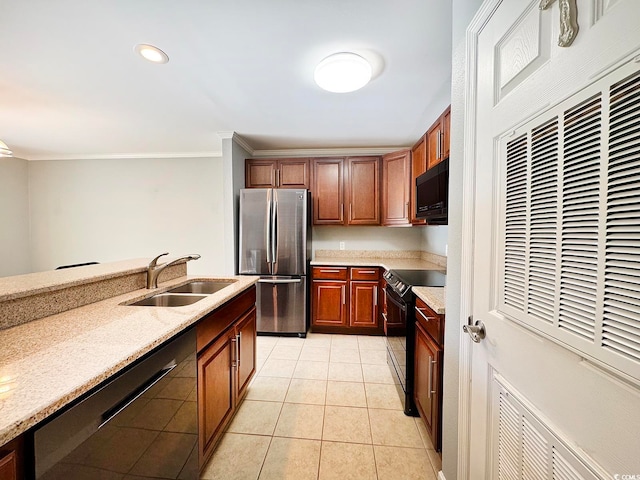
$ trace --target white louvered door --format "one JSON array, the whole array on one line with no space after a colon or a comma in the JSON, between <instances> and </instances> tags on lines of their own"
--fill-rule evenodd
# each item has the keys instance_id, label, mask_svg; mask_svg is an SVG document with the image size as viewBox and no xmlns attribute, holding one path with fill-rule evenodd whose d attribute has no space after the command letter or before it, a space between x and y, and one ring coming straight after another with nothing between
<instances>
[{"instance_id":1,"label":"white louvered door","mask_svg":"<svg viewBox=\"0 0 640 480\"><path fill-rule=\"evenodd\" d=\"M557 47L561 12L557 0L549 10L539 10L540 0L487 0L496 9L487 9L487 22L478 22L477 55L476 102L476 116L466 122L476 143L475 170L473 264L473 316L486 326L486 339L472 347L471 422L468 468L472 479L593 479L640 474L640 198L640 0L577 0L579 33L571 48Z\"/></svg>"}]
</instances>

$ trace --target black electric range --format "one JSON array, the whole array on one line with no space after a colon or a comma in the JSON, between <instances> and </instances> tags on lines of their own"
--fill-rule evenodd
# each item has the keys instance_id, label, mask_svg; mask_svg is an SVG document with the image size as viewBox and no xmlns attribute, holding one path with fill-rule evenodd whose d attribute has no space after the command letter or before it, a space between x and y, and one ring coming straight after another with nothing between
<instances>
[{"instance_id":1,"label":"black electric range","mask_svg":"<svg viewBox=\"0 0 640 480\"><path fill-rule=\"evenodd\" d=\"M402 391L399 390L404 406L405 415L417 416L418 412L413 399L414 385L415 329L415 297L411 287L423 286L444 287L446 283L446 276L442 271L428 270L391 270L385 272L383 276L387 282L387 286L385 290L387 312L384 316L384 328L387 339L388 362L392 367L397 377Z\"/></svg>"}]
</instances>

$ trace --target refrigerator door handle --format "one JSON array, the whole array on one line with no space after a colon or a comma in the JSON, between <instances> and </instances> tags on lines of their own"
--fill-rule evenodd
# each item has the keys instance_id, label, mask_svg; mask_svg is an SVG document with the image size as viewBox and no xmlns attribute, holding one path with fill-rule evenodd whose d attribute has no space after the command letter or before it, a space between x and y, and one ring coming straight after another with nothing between
<instances>
[{"instance_id":1,"label":"refrigerator door handle","mask_svg":"<svg viewBox=\"0 0 640 480\"><path fill-rule=\"evenodd\" d=\"M258 283L281 284L285 284L300 283L302 282L302 280L298 278L299 279L260 279L259 278Z\"/></svg>"},{"instance_id":2,"label":"refrigerator door handle","mask_svg":"<svg viewBox=\"0 0 640 480\"><path fill-rule=\"evenodd\" d=\"M265 242L266 246L266 261L269 265L269 270L271 273L271 265L272 261L271 254L272 227L272 221L271 223L272 213L272 209L271 192L270 189L267 193L267 211L266 234Z\"/></svg>"},{"instance_id":3,"label":"refrigerator door handle","mask_svg":"<svg viewBox=\"0 0 640 480\"><path fill-rule=\"evenodd\" d=\"M272 237L272 247L273 249L272 256L274 264L277 262L278 256L278 208L277 193L274 199L273 214Z\"/></svg>"}]
</instances>

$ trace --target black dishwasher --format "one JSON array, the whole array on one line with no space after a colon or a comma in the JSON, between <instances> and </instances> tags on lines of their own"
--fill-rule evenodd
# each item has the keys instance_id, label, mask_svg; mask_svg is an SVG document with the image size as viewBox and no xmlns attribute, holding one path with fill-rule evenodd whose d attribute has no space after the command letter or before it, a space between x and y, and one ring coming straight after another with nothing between
<instances>
[{"instance_id":1,"label":"black dishwasher","mask_svg":"<svg viewBox=\"0 0 640 480\"><path fill-rule=\"evenodd\" d=\"M126 475L170 479L194 479L198 477L196 378L196 330L192 328L159 348L98 389L38 428L34 434L36 478L49 480L64 479L102 479L121 478Z\"/></svg>"}]
</instances>

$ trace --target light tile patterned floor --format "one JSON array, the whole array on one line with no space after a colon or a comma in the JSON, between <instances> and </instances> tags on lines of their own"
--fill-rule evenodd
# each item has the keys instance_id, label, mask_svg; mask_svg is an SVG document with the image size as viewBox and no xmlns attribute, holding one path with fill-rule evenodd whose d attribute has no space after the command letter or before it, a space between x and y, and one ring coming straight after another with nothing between
<instances>
[{"instance_id":1,"label":"light tile patterned floor","mask_svg":"<svg viewBox=\"0 0 640 480\"><path fill-rule=\"evenodd\" d=\"M383 337L309 334L306 339L258 336L258 370L245 399L202 476L206 479L267 480L346 480L435 480L441 467L440 459L430 443L421 419L404 416L392 373L386 363L385 341Z\"/></svg>"}]
</instances>

